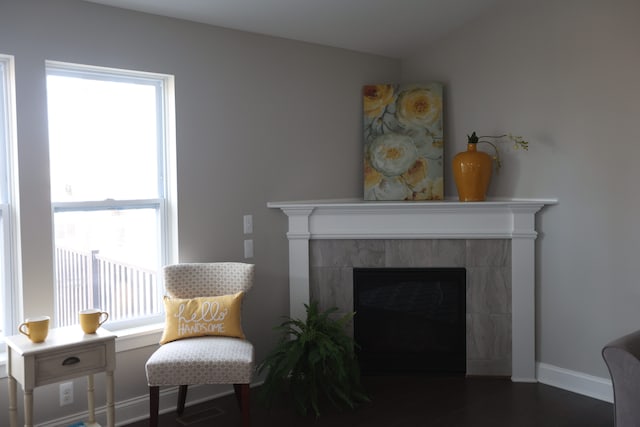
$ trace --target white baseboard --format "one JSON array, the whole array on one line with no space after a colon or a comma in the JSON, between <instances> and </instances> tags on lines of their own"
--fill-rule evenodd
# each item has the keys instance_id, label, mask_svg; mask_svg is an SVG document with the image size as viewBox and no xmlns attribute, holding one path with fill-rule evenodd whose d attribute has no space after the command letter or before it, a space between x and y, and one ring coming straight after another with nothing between
<instances>
[{"instance_id":1,"label":"white baseboard","mask_svg":"<svg viewBox=\"0 0 640 427\"><path fill-rule=\"evenodd\" d=\"M124 426L144 419L148 419L149 415L149 400L148 395L142 395L126 400L116 402L116 426ZM234 393L232 388L228 391L211 394L210 389L205 386L194 385L189 387L187 406L194 405L209 400L225 396ZM169 387L160 389L160 400L159 405L161 414L176 410L178 387ZM79 421L87 421L89 412L85 411L35 425L35 427L65 427ZM103 405L96 407L96 421L102 426L106 426L106 407ZM261 383L255 383L252 387L259 385Z\"/></svg>"},{"instance_id":2,"label":"white baseboard","mask_svg":"<svg viewBox=\"0 0 640 427\"><path fill-rule=\"evenodd\" d=\"M538 382L590 397L607 402L613 403L613 389L610 379L598 377L583 373L566 369L543 363L537 363L536 366Z\"/></svg>"}]
</instances>

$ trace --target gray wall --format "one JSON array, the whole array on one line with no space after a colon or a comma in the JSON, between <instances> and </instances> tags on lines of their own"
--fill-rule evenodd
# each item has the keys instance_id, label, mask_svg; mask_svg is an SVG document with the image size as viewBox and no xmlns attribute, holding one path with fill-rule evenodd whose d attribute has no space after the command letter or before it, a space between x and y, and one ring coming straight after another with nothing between
<instances>
[{"instance_id":1,"label":"gray wall","mask_svg":"<svg viewBox=\"0 0 640 427\"><path fill-rule=\"evenodd\" d=\"M367 83L398 80L401 62L392 59L251 34L111 8L74 0L0 0L0 52L16 56L22 250L25 301L24 315L53 314L52 255L45 86L45 59L173 74L176 80L178 186L179 202L179 248L181 261L243 261L242 214L253 213L256 284L245 303L245 333L256 345L258 358L264 357L274 339L272 329L288 311L288 248L285 236L287 218L279 211L266 209L267 201L322 198L351 197L361 194L361 86ZM120 401L146 395L143 363L154 347L119 353L116 375L116 400ZM68 414L70 407L58 408L57 386L36 389L37 423ZM6 410L6 379L0 380L0 425L8 425ZM81 385L76 385L78 403L71 410L82 411Z\"/></svg>"},{"instance_id":2,"label":"gray wall","mask_svg":"<svg viewBox=\"0 0 640 427\"><path fill-rule=\"evenodd\" d=\"M640 328L640 286L637 269L640 241L638 184L640 176L637 160L640 155L640 86L637 75L640 69L639 28L640 4L637 0L540 0L508 0L403 63L403 80L437 80L445 82L447 165L456 152L465 149L466 134L475 130L487 134L504 131L524 134L531 141L529 153L503 149L505 168L493 181L489 192L494 196L559 198L558 205L545 209L539 217L538 225L542 232L537 248L539 259L537 271L537 361L608 379L608 373L600 355L601 347L613 338ZM450 174L446 173L446 194L454 195L456 190Z\"/></svg>"},{"instance_id":3,"label":"gray wall","mask_svg":"<svg viewBox=\"0 0 640 427\"><path fill-rule=\"evenodd\" d=\"M634 160L640 153L640 102L639 68L640 4L635 0L508 0L402 63L390 59L244 33L104 7L73 0L0 0L0 52L16 56L23 276L25 283L25 315L51 311L52 273L44 64L46 59L169 73L176 75L180 255L182 261L242 260L242 214L253 213L257 284L247 301L246 333L256 344L261 358L272 343L271 326L288 312L286 218L279 212L266 209L267 201L361 196L360 86L365 83L393 81L440 81L445 83L446 160L464 148L467 133L509 131L525 135L532 143L528 153L502 149L506 166L493 180L489 195L511 197L558 197L559 203L539 215L537 286L538 361L556 366L602 377L609 377L599 354L603 343L640 326L640 287L635 275L640 235L636 217L640 207L637 186L640 175ZM146 392L142 367L152 347L118 354L116 400L131 399ZM36 417L37 423L68 413L57 408L57 389L44 387L35 398L46 402ZM445 170L446 196L456 196L450 170ZM0 382L0 408L6 406L5 379ZM7 425L6 411L0 410L0 425Z\"/></svg>"}]
</instances>

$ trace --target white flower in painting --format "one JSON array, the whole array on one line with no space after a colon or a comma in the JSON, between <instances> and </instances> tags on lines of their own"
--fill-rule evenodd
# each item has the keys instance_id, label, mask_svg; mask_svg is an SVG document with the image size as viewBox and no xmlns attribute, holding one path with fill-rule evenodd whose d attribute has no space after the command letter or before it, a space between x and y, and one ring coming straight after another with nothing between
<instances>
[{"instance_id":1,"label":"white flower in painting","mask_svg":"<svg viewBox=\"0 0 640 427\"><path fill-rule=\"evenodd\" d=\"M407 186L405 182L399 177L392 177L388 178L384 178L376 185L368 189L365 193L365 200L409 200L412 196L412 191Z\"/></svg>"},{"instance_id":2,"label":"white flower in painting","mask_svg":"<svg viewBox=\"0 0 640 427\"><path fill-rule=\"evenodd\" d=\"M372 142L369 148L369 153L371 165L379 172L388 177L397 176L403 174L414 164L418 157L416 147L412 140L409 136L390 133L379 136Z\"/></svg>"}]
</instances>

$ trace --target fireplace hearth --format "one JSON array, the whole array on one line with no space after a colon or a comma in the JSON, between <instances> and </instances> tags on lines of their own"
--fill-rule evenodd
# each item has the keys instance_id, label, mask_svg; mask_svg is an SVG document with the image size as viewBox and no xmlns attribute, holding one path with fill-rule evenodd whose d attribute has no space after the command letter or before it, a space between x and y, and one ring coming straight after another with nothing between
<instances>
[{"instance_id":1,"label":"fireplace hearth","mask_svg":"<svg viewBox=\"0 0 640 427\"><path fill-rule=\"evenodd\" d=\"M363 373L372 374L404 373L421 374L447 373L462 374L466 373L466 335L465 316L466 272L464 268L354 268L353 272L354 318L354 337L358 347L358 359Z\"/></svg>"}]
</instances>

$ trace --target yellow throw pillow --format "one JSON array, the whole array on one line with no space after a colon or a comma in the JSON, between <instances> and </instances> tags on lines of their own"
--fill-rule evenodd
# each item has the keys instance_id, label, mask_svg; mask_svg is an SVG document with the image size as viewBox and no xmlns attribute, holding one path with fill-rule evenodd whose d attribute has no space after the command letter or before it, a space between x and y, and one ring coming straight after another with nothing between
<instances>
[{"instance_id":1,"label":"yellow throw pillow","mask_svg":"<svg viewBox=\"0 0 640 427\"><path fill-rule=\"evenodd\" d=\"M203 336L223 336L245 338L241 324L241 305L244 292L240 292L235 294L212 297L201 297L190 299L171 298L165 295L164 300L166 318L164 332L160 344L184 338Z\"/></svg>"}]
</instances>

